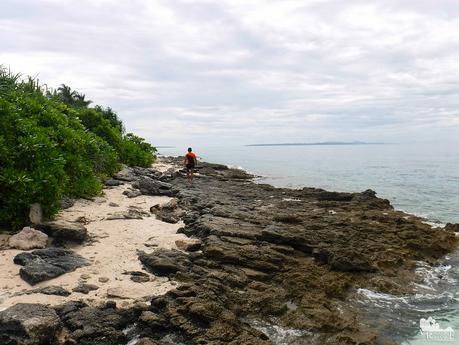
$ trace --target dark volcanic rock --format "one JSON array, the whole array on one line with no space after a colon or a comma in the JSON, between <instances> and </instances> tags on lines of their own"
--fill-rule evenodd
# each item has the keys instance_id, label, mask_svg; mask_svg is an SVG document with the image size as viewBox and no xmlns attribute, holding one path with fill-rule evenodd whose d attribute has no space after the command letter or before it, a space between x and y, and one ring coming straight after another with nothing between
<instances>
[{"instance_id":1,"label":"dark volcanic rock","mask_svg":"<svg viewBox=\"0 0 459 345\"><path fill-rule=\"evenodd\" d=\"M353 199L354 195L351 193L342 193L336 192L322 191L318 193L317 194L317 199L320 201L339 201L343 202L350 201Z\"/></svg>"},{"instance_id":2,"label":"dark volcanic rock","mask_svg":"<svg viewBox=\"0 0 459 345\"><path fill-rule=\"evenodd\" d=\"M56 308L63 324L70 334L70 338L74 340L79 345L124 345L129 341L123 331L126 326L133 321L133 315L129 315L128 312L124 312L110 307L106 308L99 308L89 307L77 302L71 302Z\"/></svg>"},{"instance_id":3,"label":"dark volcanic rock","mask_svg":"<svg viewBox=\"0 0 459 345\"><path fill-rule=\"evenodd\" d=\"M171 184L157 180L147 177L141 177L133 186L139 189L142 194L147 195L158 195L173 196L177 194L177 191L173 189Z\"/></svg>"},{"instance_id":4,"label":"dark volcanic rock","mask_svg":"<svg viewBox=\"0 0 459 345\"><path fill-rule=\"evenodd\" d=\"M131 182L136 180L137 178L135 174L132 169L132 168L125 166L124 166L122 170L121 170L113 176L115 179L123 181Z\"/></svg>"},{"instance_id":5,"label":"dark volcanic rock","mask_svg":"<svg viewBox=\"0 0 459 345\"><path fill-rule=\"evenodd\" d=\"M140 253L139 258L146 267L156 274L175 278L181 281L180 287L152 300L150 313L145 313L141 319L142 335L157 340L164 334L173 334L185 343L220 344L270 344L273 340L240 319L275 320L278 325L310 332L294 340L299 344L362 344L385 343L385 339L358 323L359 312L347 303L349 292L361 287L394 294L407 292L409 277L406 272L413 268L415 260L426 260L432 262L458 246L451 226L445 230L431 228L420 219L394 210L387 200L378 198L373 190L368 190L361 193L340 193L311 188L297 190L277 188L268 185L256 184L241 178L244 174L219 165L200 164L199 171L206 178L196 179L194 188L188 188L182 175L168 181L179 190L178 207L184 210L183 219L185 226L178 231L201 240L201 252L187 254L172 250L157 250L150 254Z\"/></svg>"},{"instance_id":6,"label":"dark volcanic rock","mask_svg":"<svg viewBox=\"0 0 459 345\"><path fill-rule=\"evenodd\" d=\"M61 209L67 209L73 206L75 202L74 199L69 198L67 197L63 197L61 201Z\"/></svg>"},{"instance_id":7,"label":"dark volcanic rock","mask_svg":"<svg viewBox=\"0 0 459 345\"><path fill-rule=\"evenodd\" d=\"M36 289L26 292L26 294L40 293L41 294L50 295L63 296L65 297L70 295L71 293L62 287L60 286L49 286L45 287Z\"/></svg>"},{"instance_id":8,"label":"dark volcanic rock","mask_svg":"<svg viewBox=\"0 0 459 345\"><path fill-rule=\"evenodd\" d=\"M124 184L125 183L117 179L110 178L104 181L104 183L105 186L119 186Z\"/></svg>"},{"instance_id":9,"label":"dark volcanic rock","mask_svg":"<svg viewBox=\"0 0 459 345\"><path fill-rule=\"evenodd\" d=\"M225 171L229 169L228 166L221 164L206 162L199 162L197 169L200 170L205 169L209 169L209 171L212 171L211 174L215 174L217 172Z\"/></svg>"},{"instance_id":10,"label":"dark volcanic rock","mask_svg":"<svg viewBox=\"0 0 459 345\"><path fill-rule=\"evenodd\" d=\"M14 259L14 263L23 266L20 270L20 276L31 285L54 278L63 274L74 270L87 264L86 260L80 256L73 253L72 251L59 248L51 247L53 248L41 249L30 252L24 252L17 255Z\"/></svg>"},{"instance_id":11,"label":"dark volcanic rock","mask_svg":"<svg viewBox=\"0 0 459 345\"><path fill-rule=\"evenodd\" d=\"M184 214L183 210L179 209L177 206L177 200L174 198L168 202L164 204L158 204L154 205L150 208L150 212L154 213L156 216L156 218L168 223L172 223L174 224L179 222L181 218Z\"/></svg>"},{"instance_id":12,"label":"dark volcanic rock","mask_svg":"<svg viewBox=\"0 0 459 345\"><path fill-rule=\"evenodd\" d=\"M135 174L140 177L148 177L154 179L158 179L162 174L161 172L156 170L152 168L134 167L132 169Z\"/></svg>"},{"instance_id":13,"label":"dark volcanic rock","mask_svg":"<svg viewBox=\"0 0 459 345\"><path fill-rule=\"evenodd\" d=\"M130 280L135 281L133 282L141 283L150 281L150 275L144 272L140 271L127 271L129 272L125 272L122 274L129 275L130 275Z\"/></svg>"},{"instance_id":14,"label":"dark volcanic rock","mask_svg":"<svg viewBox=\"0 0 459 345\"><path fill-rule=\"evenodd\" d=\"M200 250L202 245L202 241L197 239L188 239L184 240L180 239L175 241L175 243L178 249L188 252L194 252Z\"/></svg>"},{"instance_id":15,"label":"dark volcanic rock","mask_svg":"<svg viewBox=\"0 0 459 345\"><path fill-rule=\"evenodd\" d=\"M221 345L226 344L273 344L277 341L257 329L261 323L298 330L304 333L292 336L292 344L364 345L392 344L362 319L364 315L351 301L353 294L359 287L392 294L410 293L411 272L417 260L434 263L438 258L457 247L456 226L437 229L425 224L422 219L394 210L387 200L378 198L373 190L356 193L336 193L314 188L289 189L254 183L247 178L242 178L246 173L225 166L199 163L200 177L195 180L193 188L189 188L183 174L163 174L150 169L130 169L137 180L133 185L155 195L178 192L176 205L166 212L184 211L180 216L185 225L178 231L198 240L200 251L188 252L156 248L152 253L138 252L139 259L150 272L180 281L177 288L152 299L150 309L134 307L125 311L117 310L114 305L94 309L74 302L56 309L69 336L78 344L126 344L128 339L122 331L127 325L137 324L135 334L162 345L165 335L172 343ZM140 281L149 278L143 274L126 273ZM169 158L170 162L181 167L182 158ZM156 214L163 206L151 210ZM159 177L168 183L162 185ZM181 242L177 247L186 248Z\"/></svg>"},{"instance_id":16,"label":"dark volcanic rock","mask_svg":"<svg viewBox=\"0 0 459 345\"><path fill-rule=\"evenodd\" d=\"M135 344L138 345L158 345L158 343L154 341L150 338L142 338Z\"/></svg>"},{"instance_id":17,"label":"dark volcanic rock","mask_svg":"<svg viewBox=\"0 0 459 345\"><path fill-rule=\"evenodd\" d=\"M350 249L345 249L334 251L332 255L327 260L331 267L331 268L339 271L350 272L371 272L376 271L376 267L374 267L368 257L364 254L353 248L348 248Z\"/></svg>"},{"instance_id":18,"label":"dark volcanic rock","mask_svg":"<svg viewBox=\"0 0 459 345\"><path fill-rule=\"evenodd\" d=\"M449 223L445 226L445 230L452 231L457 232L455 233L459 232L459 223L453 224Z\"/></svg>"},{"instance_id":19,"label":"dark volcanic rock","mask_svg":"<svg viewBox=\"0 0 459 345\"><path fill-rule=\"evenodd\" d=\"M215 177L220 179L247 180L252 179L254 176L241 169L229 168L228 166L224 165L204 162L200 162L196 168L198 172L202 175Z\"/></svg>"},{"instance_id":20,"label":"dark volcanic rock","mask_svg":"<svg viewBox=\"0 0 459 345\"><path fill-rule=\"evenodd\" d=\"M58 331L61 327L61 323L58 316L54 310L45 306L38 304L18 304L10 308L0 312L0 344L5 345L48 345L57 344L56 336Z\"/></svg>"},{"instance_id":21,"label":"dark volcanic rock","mask_svg":"<svg viewBox=\"0 0 459 345\"><path fill-rule=\"evenodd\" d=\"M136 283L145 283L149 281L150 281L150 277L147 275L133 275L135 274L131 275L131 280Z\"/></svg>"},{"instance_id":22,"label":"dark volcanic rock","mask_svg":"<svg viewBox=\"0 0 459 345\"><path fill-rule=\"evenodd\" d=\"M77 293L87 294L92 291L100 289L99 288L99 287L95 285L91 284L87 284L83 283L71 290L74 292L79 292Z\"/></svg>"},{"instance_id":23,"label":"dark volcanic rock","mask_svg":"<svg viewBox=\"0 0 459 345\"><path fill-rule=\"evenodd\" d=\"M187 271L189 264L189 260L187 255L180 251L174 249L170 250L161 248L156 250L150 254L140 251L139 254L139 260L150 270L157 275L162 276L167 276L171 274L175 273L179 271Z\"/></svg>"},{"instance_id":24,"label":"dark volcanic rock","mask_svg":"<svg viewBox=\"0 0 459 345\"><path fill-rule=\"evenodd\" d=\"M35 225L36 228L55 238L56 240L65 241L71 241L75 242L80 243L88 239L88 233L86 227L80 223L76 223L58 220L59 221L54 221L46 222L41 224Z\"/></svg>"},{"instance_id":25,"label":"dark volcanic rock","mask_svg":"<svg viewBox=\"0 0 459 345\"><path fill-rule=\"evenodd\" d=\"M125 195L129 198L132 198L137 197L141 195L142 195L141 191L137 190L125 190L124 192L123 190L123 195Z\"/></svg>"}]
</instances>

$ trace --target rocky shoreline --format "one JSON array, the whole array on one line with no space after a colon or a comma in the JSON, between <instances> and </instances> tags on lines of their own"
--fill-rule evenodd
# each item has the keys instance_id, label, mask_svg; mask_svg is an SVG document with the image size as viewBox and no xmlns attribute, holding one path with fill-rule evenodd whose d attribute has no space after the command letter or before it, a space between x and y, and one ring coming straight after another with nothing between
<instances>
[{"instance_id":1,"label":"rocky shoreline","mask_svg":"<svg viewBox=\"0 0 459 345\"><path fill-rule=\"evenodd\" d=\"M184 225L177 231L191 239L176 241L176 248L139 248L137 255L145 270L134 275L141 281L143 275L152 275L179 284L162 296L153 293L150 303L137 303L121 308L116 298L108 298L101 306L73 300L56 306L22 303L0 312L0 344L10 345L23 344L227 344L392 344L362 320L364 314L350 302L359 288L398 295L411 293L417 278L413 272L416 262L422 260L432 264L458 246L458 225L449 225L443 229L433 228L420 218L393 209L388 200L377 198L371 189L360 193L335 193L313 188L293 189L279 188L253 182L249 173L217 164L201 163L193 187L188 185L181 170L181 158L161 158L160 163L170 169L125 169L106 182L110 186L128 183L124 196L134 199L143 195L159 195L173 198L167 203L151 205L150 212L163 222ZM33 252L17 259L26 265L41 255ZM143 218L145 214L132 211L117 216Z\"/></svg>"}]
</instances>

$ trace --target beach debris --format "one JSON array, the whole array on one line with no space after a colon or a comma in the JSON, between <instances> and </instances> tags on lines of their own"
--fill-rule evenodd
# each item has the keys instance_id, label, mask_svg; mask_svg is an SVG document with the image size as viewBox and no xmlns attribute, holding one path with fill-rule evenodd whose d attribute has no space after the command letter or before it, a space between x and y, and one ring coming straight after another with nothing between
<instances>
[{"instance_id":1,"label":"beach debris","mask_svg":"<svg viewBox=\"0 0 459 345\"><path fill-rule=\"evenodd\" d=\"M9 247L22 250L39 249L46 248L48 240L48 235L38 230L34 229L30 227L24 227L20 232L14 235L9 238Z\"/></svg>"}]
</instances>

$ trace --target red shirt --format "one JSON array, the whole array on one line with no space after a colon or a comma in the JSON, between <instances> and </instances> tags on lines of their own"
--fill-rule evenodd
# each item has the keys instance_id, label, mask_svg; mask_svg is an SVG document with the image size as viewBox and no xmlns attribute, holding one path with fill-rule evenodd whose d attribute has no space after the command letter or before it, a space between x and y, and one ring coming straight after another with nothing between
<instances>
[{"instance_id":1,"label":"red shirt","mask_svg":"<svg viewBox=\"0 0 459 345\"><path fill-rule=\"evenodd\" d=\"M186 162L187 166L188 164L193 165L195 164L196 157L195 153L191 152L187 152L185 158L186 158Z\"/></svg>"}]
</instances>

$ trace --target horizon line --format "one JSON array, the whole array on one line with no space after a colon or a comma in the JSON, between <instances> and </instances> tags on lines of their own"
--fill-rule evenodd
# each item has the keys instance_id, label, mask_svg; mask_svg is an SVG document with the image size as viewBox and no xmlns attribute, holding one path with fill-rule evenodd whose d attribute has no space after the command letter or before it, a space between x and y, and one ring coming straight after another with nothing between
<instances>
[{"instance_id":1,"label":"horizon line","mask_svg":"<svg viewBox=\"0 0 459 345\"><path fill-rule=\"evenodd\" d=\"M395 143L379 142L362 142L358 141L348 142L341 142L328 141L324 142L320 142L300 143L267 143L247 144L243 146L316 146L325 145L323 146L330 145L382 145L393 144Z\"/></svg>"}]
</instances>

